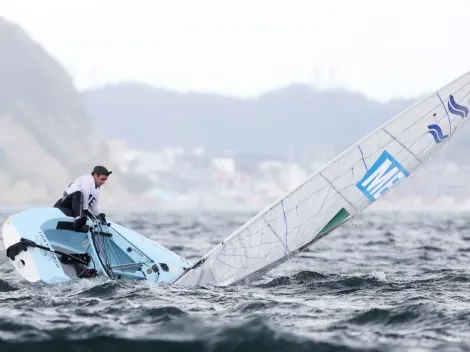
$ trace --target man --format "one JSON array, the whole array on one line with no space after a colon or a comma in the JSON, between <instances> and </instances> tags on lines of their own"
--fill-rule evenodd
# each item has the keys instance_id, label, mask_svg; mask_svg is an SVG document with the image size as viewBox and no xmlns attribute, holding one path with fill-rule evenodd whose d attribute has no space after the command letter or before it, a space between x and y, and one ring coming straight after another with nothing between
<instances>
[{"instance_id":1,"label":"man","mask_svg":"<svg viewBox=\"0 0 470 352\"><path fill-rule=\"evenodd\" d=\"M105 184L112 171L108 171L104 166L95 166L91 174L82 175L73 181L65 190L62 198L57 201L53 206L60 209L64 214L75 218L75 230L78 230L86 224L88 218L93 219L98 218L103 224L107 224L105 214L101 212L99 201L100 187Z\"/></svg>"}]
</instances>

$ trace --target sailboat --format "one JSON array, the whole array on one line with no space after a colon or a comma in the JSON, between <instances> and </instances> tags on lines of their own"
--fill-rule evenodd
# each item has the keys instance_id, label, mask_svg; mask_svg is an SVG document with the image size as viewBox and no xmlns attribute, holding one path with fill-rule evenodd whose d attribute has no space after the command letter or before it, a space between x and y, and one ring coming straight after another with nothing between
<instances>
[{"instance_id":1,"label":"sailboat","mask_svg":"<svg viewBox=\"0 0 470 352\"><path fill-rule=\"evenodd\" d=\"M223 286L249 283L297 254L352 219L412 175L460 131L468 119L470 100L470 72L467 72L398 114L347 149L292 190L270 205L222 241L193 265L182 257L130 229L115 223L107 225L89 221L85 231L78 233L73 229L73 220L55 208L35 208L11 215L5 222L2 228L5 261L10 261L23 278L31 282L53 283L100 276L116 279L146 280L153 283L163 283L185 286L214 285Z\"/></svg>"}]
</instances>

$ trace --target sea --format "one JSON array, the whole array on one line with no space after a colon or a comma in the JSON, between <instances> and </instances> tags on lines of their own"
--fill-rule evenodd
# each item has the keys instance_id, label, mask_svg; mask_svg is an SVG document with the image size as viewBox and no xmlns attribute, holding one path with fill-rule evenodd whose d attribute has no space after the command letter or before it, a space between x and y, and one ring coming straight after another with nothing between
<instances>
[{"instance_id":1,"label":"sea","mask_svg":"<svg viewBox=\"0 0 470 352\"><path fill-rule=\"evenodd\" d=\"M470 351L470 212L370 211L359 216L319 241L311 247L254 282L234 287L201 287L195 288L155 285L142 282L101 279L82 279L72 283L52 286L27 282L20 277L10 263L4 263L0 268L0 351L48 351L179 352L229 352L320 351ZM159 211L108 214L109 218L135 230L194 262L225 237L255 215L251 212ZM8 212L2 212L0 220L5 222Z\"/></svg>"}]
</instances>

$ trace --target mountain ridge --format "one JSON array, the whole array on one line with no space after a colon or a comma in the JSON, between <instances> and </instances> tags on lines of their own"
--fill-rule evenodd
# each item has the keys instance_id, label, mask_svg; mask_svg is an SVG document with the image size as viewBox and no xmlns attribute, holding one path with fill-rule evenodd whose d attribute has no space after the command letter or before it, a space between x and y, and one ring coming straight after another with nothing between
<instances>
[{"instance_id":1,"label":"mountain ridge","mask_svg":"<svg viewBox=\"0 0 470 352\"><path fill-rule=\"evenodd\" d=\"M296 84L270 91L253 98L242 98L217 94L193 92L181 93L136 82L122 82L82 92L87 113L103 138L110 139L123 138L132 148L154 150L170 145L180 145L187 148L202 146L213 152L224 150L233 150L239 153L255 153L264 152L278 155L285 154L285 148L312 149L320 149L334 137L333 150L337 152L346 147L416 101L417 100L393 99L386 104L369 99L362 94L341 89L326 91L320 91L306 85ZM338 124L349 124L351 120L339 115L347 115L355 117L352 131L338 129ZM312 138L316 138L318 142L304 142ZM280 146L280 140L284 145Z\"/></svg>"}]
</instances>

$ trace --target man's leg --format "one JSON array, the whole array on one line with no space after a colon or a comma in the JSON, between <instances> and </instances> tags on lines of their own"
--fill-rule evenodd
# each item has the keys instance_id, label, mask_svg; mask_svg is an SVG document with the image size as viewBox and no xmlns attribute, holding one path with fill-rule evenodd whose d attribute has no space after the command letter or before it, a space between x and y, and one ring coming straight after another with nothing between
<instances>
[{"instance_id":1,"label":"man's leg","mask_svg":"<svg viewBox=\"0 0 470 352\"><path fill-rule=\"evenodd\" d=\"M72 217L73 213L71 208L71 204L70 199L65 198L61 198L52 206L56 208L57 208L63 212L66 216L68 216Z\"/></svg>"},{"instance_id":2,"label":"man's leg","mask_svg":"<svg viewBox=\"0 0 470 352\"><path fill-rule=\"evenodd\" d=\"M78 191L71 193L71 206L73 217L76 218L83 216L83 195L81 191Z\"/></svg>"},{"instance_id":3,"label":"man's leg","mask_svg":"<svg viewBox=\"0 0 470 352\"><path fill-rule=\"evenodd\" d=\"M76 218L80 217L82 215L83 201L83 195L81 191L77 191L67 195L66 197L61 200L57 201L54 206L60 209L65 215L70 216Z\"/></svg>"},{"instance_id":4,"label":"man's leg","mask_svg":"<svg viewBox=\"0 0 470 352\"><path fill-rule=\"evenodd\" d=\"M86 224L87 218L83 213L83 195L81 191L76 191L66 196L60 203L58 201L55 205L67 216L75 217L75 229L78 230Z\"/></svg>"}]
</instances>

